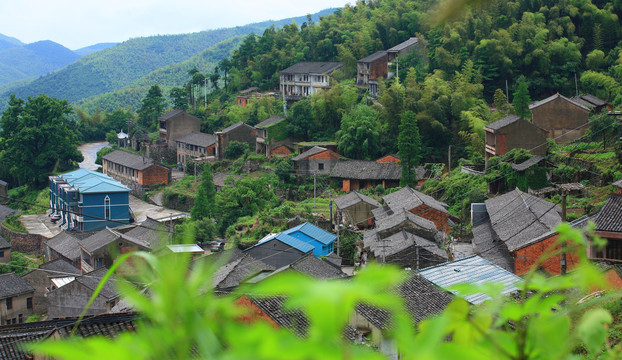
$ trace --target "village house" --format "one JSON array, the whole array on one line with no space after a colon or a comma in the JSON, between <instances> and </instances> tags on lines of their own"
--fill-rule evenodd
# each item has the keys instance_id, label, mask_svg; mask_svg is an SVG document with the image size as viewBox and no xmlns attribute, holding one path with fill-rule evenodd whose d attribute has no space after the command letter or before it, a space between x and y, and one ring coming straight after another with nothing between
<instances>
[{"instance_id":1,"label":"village house","mask_svg":"<svg viewBox=\"0 0 622 360\"><path fill-rule=\"evenodd\" d=\"M524 149L528 150L535 155L546 155L547 150L546 141L548 132L541 128L515 114L509 114L509 115L495 122L489 124L484 127L485 135L485 160L487 165L491 157L504 155L509 151L513 149Z\"/></svg>"},{"instance_id":2,"label":"village house","mask_svg":"<svg viewBox=\"0 0 622 360\"><path fill-rule=\"evenodd\" d=\"M80 240L90 236L95 232L79 232L63 231L61 232L45 242L44 249L44 256L47 262L55 260L61 259L78 269L80 269L81 256L80 251Z\"/></svg>"},{"instance_id":3,"label":"village house","mask_svg":"<svg viewBox=\"0 0 622 360\"><path fill-rule=\"evenodd\" d=\"M297 153L300 154L309 150L314 147L321 147L325 148L334 152L338 151L337 147L337 143L333 141L307 141L303 142L298 142L294 144Z\"/></svg>"},{"instance_id":4,"label":"village house","mask_svg":"<svg viewBox=\"0 0 622 360\"><path fill-rule=\"evenodd\" d=\"M309 96L320 90L330 88L330 74L343 66L338 62L300 62L279 72L280 78L280 91L284 96L286 100L298 100L304 97Z\"/></svg>"},{"instance_id":5,"label":"village house","mask_svg":"<svg viewBox=\"0 0 622 360\"><path fill-rule=\"evenodd\" d=\"M592 218L596 226L595 231L595 235L607 240L607 244L604 248L599 249L590 244L588 248L588 257L593 259L612 260L622 260L622 180L613 183L617 192L609 195L607 201L598 214Z\"/></svg>"},{"instance_id":6,"label":"village house","mask_svg":"<svg viewBox=\"0 0 622 360\"><path fill-rule=\"evenodd\" d=\"M200 119L182 110L175 109L158 118L159 130L158 128L160 141L166 143L169 149L175 149L177 140L191 133L200 133Z\"/></svg>"},{"instance_id":7,"label":"village house","mask_svg":"<svg viewBox=\"0 0 622 360\"><path fill-rule=\"evenodd\" d=\"M104 336L112 338L125 332L133 332L139 324L137 320L138 315L134 312L122 314L109 314L84 317L78 324L78 316L67 318L40 321L14 325L6 325L0 326L0 359L15 360L29 359L38 360L47 360L47 357L30 353L27 344L36 343L49 339L58 339L72 337L86 338L92 336Z\"/></svg>"},{"instance_id":8,"label":"village house","mask_svg":"<svg viewBox=\"0 0 622 360\"><path fill-rule=\"evenodd\" d=\"M372 198L355 191L351 191L351 192L334 200L337 210L337 215L340 222L363 226L373 226L373 221L372 210L382 206L379 202Z\"/></svg>"},{"instance_id":9,"label":"village house","mask_svg":"<svg viewBox=\"0 0 622 360\"><path fill-rule=\"evenodd\" d=\"M377 222L382 219L398 212L403 209L413 214L433 222L438 230L442 232L448 233L452 225L460 220L447 210L447 204L439 201L430 196L413 189L408 186L406 186L395 192L383 196L383 200L386 205L384 207L374 210L373 214Z\"/></svg>"},{"instance_id":10,"label":"village house","mask_svg":"<svg viewBox=\"0 0 622 360\"><path fill-rule=\"evenodd\" d=\"M552 139L557 143L565 143L580 137L584 135L588 125L588 117L591 110L587 107L557 93L545 99L536 102L528 106L532 114L531 122L538 127L548 132L548 138Z\"/></svg>"},{"instance_id":11,"label":"village house","mask_svg":"<svg viewBox=\"0 0 622 360\"><path fill-rule=\"evenodd\" d=\"M156 164L153 159L125 151L121 150L116 150L102 157L103 173L117 180L132 189L132 193L138 196L142 196L143 192L147 190L153 185L168 184L171 180L171 170L167 167L162 165Z\"/></svg>"},{"instance_id":12,"label":"village house","mask_svg":"<svg viewBox=\"0 0 622 360\"><path fill-rule=\"evenodd\" d=\"M0 274L0 324L4 325L21 323L25 322L28 317L34 314L34 306L33 299L35 290L28 282L12 272L10 273Z\"/></svg>"},{"instance_id":13,"label":"village house","mask_svg":"<svg viewBox=\"0 0 622 360\"><path fill-rule=\"evenodd\" d=\"M103 267L80 276L76 276L73 280L47 293L48 303L48 318L53 319L80 316L108 269ZM96 315L110 312L113 307L119 302L119 295L115 289L115 280L111 278L106 282L96 298L87 311L85 315Z\"/></svg>"},{"instance_id":14,"label":"village house","mask_svg":"<svg viewBox=\"0 0 622 360\"><path fill-rule=\"evenodd\" d=\"M481 285L485 283L491 282L503 284L504 288L501 293L508 296L518 291L518 287L523 281L523 279L477 255L471 256L433 266L419 270L419 274L432 283L440 288L445 289L455 294L459 293L455 290L451 290L451 286L463 283L477 285ZM477 305L492 298L484 293L475 293L464 297L470 304Z\"/></svg>"},{"instance_id":15,"label":"village house","mask_svg":"<svg viewBox=\"0 0 622 360\"><path fill-rule=\"evenodd\" d=\"M48 299L46 295L54 286L59 287L53 283L55 282L58 284L74 280L76 276L81 276L81 271L66 261L61 259L56 259L45 263L23 275L22 278L26 281L34 288L33 303L33 310L34 314L46 314L48 310Z\"/></svg>"},{"instance_id":16,"label":"village house","mask_svg":"<svg viewBox=\"0 0 622 360\"><path fill-rule=\"evenodd\" d=\"M248 103L249 99L257 96L259 89L258 87L250 87L250 88L240 91L238 96L237 97L237 104L240 106L245 107Z\"/></svg>"},{"instance_id":17,"label":"village house","mask_svg":"<svg viewBox=\"0 0 622 360\"><path fill-rule=\"evenodd\" d=\"M214 288L220 290L237 288L243 282L251 277L269 273L274 271L279 267L288 262L279 256L273 256L279 254L277 248L282 249L288 249L293 251L284 250L283 256L291 259L290 255L294 253L295 248L279 248L280 243L275 243L277 246L271 256L264 258L255 257L251 251L247 251L243 252L238 249L229 250L200 259L202 261L213 261L217 263L224 258L226 262L220 266L214 275L212 282ZM297 256L296 261L301 256ZM290 260L292 262L296 260Z\"/></svg>"},{"instance_id":18,"label":"village house","mask_svg":"<svg viewBox=\"0 0 622 360\"><path fill-rule=\"evenodd\" d=\"M325 256L333 252L336 239L336 235L330 233L308 222L307 222L276 234L268 235L253 247L247 250L254 256L258 258L263 258L261 251L268 247L263 245L273 240L278 240L278 241L293 247L305 254L311 251L316 256ZM275 243L270 243L269 247L275 248Z\"/></svg>"},{"instance_id":19,"label":"village house","mask_svg":"<svg viewBox=\"0 0 622 360\"><path fill-rule=\"evenodd\" d=\"M1 236L0 237L0 263L7 263L12 260L11 259L11 244L7 241Z\"/></svg>"},{"instance_id":20,"label":"village house","mask_svg":"<svg viewBox=\"0 0 622 360\"><path fill-rule=\"evenodd\" d=\"M552 232L561 221L561 208L557 205L516 189L510 192L488 199L482 204L473 204L471 209L477 209L477 216L473 216L472 223L474 252L479 255L504 269L519 275L526 273L541 256L550 250L549 246L555 241L556 234ZM551 273L559 272L561 261L559 257L553 257L546 263L542 265L543 269Z\"/></svg>"},{"instance_id":21,"label":"village house","mask_svg":"<svg viewBox=\"0 0 622 360\"><path fill-rule=\"evenodd\" d=\"M265 155L269 160L273 156L288 156L292 154L293 142L287 135L287 122L285 116L275 115L261 122L254 127L257 129L256 148L256 153Z\"/></svg>"},{"instance_id":22,"label":"village house","mask_svg":"<svg viewBox=\"0 0 622 360\"><path fill-rule=\"evenodd\" d=\"M225 158L226 150L230 143L234 141L248 144L250 149L255 148L256 144L257 129L240 121L234 124L229 126L222 130L214 133L218 139L218 143L216 148L218 159L221 160Z\"/></svg>"},{"instance_id":23,"label":"village house","mask_svg":"<svg viewBox=\"0 0 622 360\"><path fill-rule=\"evenodd\" d=\"M404 268L419 269L445 262L448 258L447 253L438 246L445 240L443 234L437 230L436 225L431 221L415 215L404 209L400 209L390 215L377 219L376 228L365 232L363 238L363 249L369 252L369 258L375 258L377 263L391 263ZM383 208L379 208L373 211L374 214Z\"/></svg>"},{"instance_id":24,"label":"village house","mask_svg":"<svg viewBox=\"0 0 622 360\"><path fill-rule=\"evenodd\" d=\"M129 195L130 189L119 182L104 174L84 169L80 169L62 175L49 177L50 205L53 210L52 216L60 216L59 223L66 230L93 231L109 226L116 226L130 222Z\"/></svg>"},{"instance_id":25,"label":"village house","mask_svg":"<svg viewBox=\"0 0 622 360\"><path fill-rule=\"evenodd\" d=\"M378 96L378 81L387 77L388 71L388 55L387 51L379 51L357 61L357 78L356 76L357 85L361 85L366 86L372 96Z\"/></svg>"},{"instance_id":26,"label":"village house","mask_svg":"<svg viewBox=\"0 0 622 360\"><path fill-rule=\"evenodd\" d=\"M331 150L318 146L316 146L292 158L293 165L293 169L297 176L328 175L342 157L342 156Z\"/></svg>"},{"instance_id":27,"label":"village house","mask_svg":"<svg viewBox=\"0 0 622 360\"><path fill-rule=\"evenodd\" d=\"M571 100L584 106L590 108L593 114L599 114L604 108L608 111L613 111L613 106L605 101L593 95L589 94L586 94L578 96L572 97Z\"/></svg>"},{"instance_id":28,"label":"village house","mask_svg":"<svg viewBox=\"0 0 622 360\"><path fill-rule=\"evenodd\" d=\"M388 58L388 67L390 68L397 59L399 57L403 57L407 55L413 51L417 51L422 52L425 48L424 43L419 41L418 37L412 37L407 40L387 50ZM389 77L396 75L389 71L388 76ZM399 64L396 63L396 69L399 69Z\"/></svg>"},{"instance_id":29,"label":"village house","mask_svg":"<svg viewBox=\"0 0 622 360\"><path fill-rule=\"evenodd\" d=\"M401 175L401 166L393 162L381 162L362 160L343 160L336 163L333 168L330 176L340 182L341 191L348 192L353 190L374 188L380 185L385 189L399 186Z\"/></svg>"},{"instance_id":30,"label":"village house","mask_svg":"<svg viewBox=\"0 0 622 360\"><path fill-rule=\"evenodd\" d=\"M182 164L185 169L187 160L192 160L196 162L215 161L216 157L216 152L218 137L214 135L202 133L191 133L177 140L177 163Z\"/></svg>"}]
</instances>

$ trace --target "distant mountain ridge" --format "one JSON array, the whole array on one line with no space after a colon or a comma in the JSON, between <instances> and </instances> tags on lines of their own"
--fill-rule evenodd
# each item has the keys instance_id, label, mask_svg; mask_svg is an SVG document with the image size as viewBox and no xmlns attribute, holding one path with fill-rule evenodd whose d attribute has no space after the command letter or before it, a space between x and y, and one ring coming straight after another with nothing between
<instances>
[{"instance_id":1,"label":"distant mountain ridge","mask_svg":"<svg viewBox=\"0 0 622 360\"><path fill-rule=\"evenodd\" d=\"M100 43L93 45L74 50L74 52L80 56L83 56L88 55L92 53L106 49L113 46L117 45L119 43L113 42L108 42L104 43Z\"/></svg>"},{"instance_id":2,"label":"distant mountain ridge","mask_svg":"<svg viewBox=\"0 0 622 360\"><path fill-rule=\"evenodd\" d=\"M159 84L165 86L170 85L174 86L186 81L188 66L196 66L201 71L212 70L216 62L225 57L238 46L240 38L252 33L261 34L267 28L273 25L279 27L294 21L299 24L307 21L307 15L274 21L266 21L237 27L203 31L189 34L152 36L132 39L85 56L63 68L24 84L23 81L15 86L2 86L5 90L0 96L0 112L7 107L9 95L14 94L21 98L42 94L67 100L71 103L77 102L84 103L84 99L91 99L90 104L94 104L93 98L106 94L107 98L122 99L126 97L134 100L126 102L115 102L114 108L132 106L136 103L136 98L144 96L145 90L147 79L156 81L161 78L166 78L167 84ZM319 21L320 16L328 15L337 9L327 9L312 15L313 21ZM108 108L109 101L103 101L102 108ZM114 92L119 92L123 96L115 96ZM185 62L183 66L173 66Z\"/></svg>"}]
</instances>

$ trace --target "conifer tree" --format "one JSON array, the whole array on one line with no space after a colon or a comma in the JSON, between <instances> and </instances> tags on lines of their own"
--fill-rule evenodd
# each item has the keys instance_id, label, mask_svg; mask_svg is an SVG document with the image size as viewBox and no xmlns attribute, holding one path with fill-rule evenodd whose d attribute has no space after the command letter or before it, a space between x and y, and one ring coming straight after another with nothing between
<instances>
[{"instance_id":1,"label":"conifer tree","mask_svg":"<svg viewBox=\"0 0 622 360\"><path fill-rule=\"evenodd\" d=\"M201 176L201 182L195 201L193 208L191 210L191 216L193 220L199 220L212 218L213 213L213 209L215 202L216 190L213 181L213 177L211 167L208 163L205 162Z\"/></svg>"},{"instance_id":2,"label":"conifer tree","mask_svg":"<svg viewBox=\"0 0 622 360\"><path fill-rule=\"evenodd\" d=\"M414 113L411 111L406 111L402 116L402 120L400 125L398 139L398 155L399 155L402 168L402 174L400 182L401 186L413 186L417 180L415 170L414 168L418 166L421 158L421 140L417 123Z\"/></svg>"},{"instance_id":3,"label":"conifer tree","mask_svg":"<svg viewBox=\"0 0 622 360\"><path fill-rule=\"evenodd\" d=\"M531 113L529 109L529 105L531 102L527 83L524 79L519 80L518 89L513 93L513 103L515 110L515 114L525 119L531 119Z\"/></svg>"}]
</instances>

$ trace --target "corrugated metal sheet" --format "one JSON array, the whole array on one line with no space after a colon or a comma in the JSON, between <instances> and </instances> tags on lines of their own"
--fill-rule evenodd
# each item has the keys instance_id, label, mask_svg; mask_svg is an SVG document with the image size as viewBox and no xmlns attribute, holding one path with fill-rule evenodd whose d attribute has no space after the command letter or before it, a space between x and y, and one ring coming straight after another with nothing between
<instances>
[{"instance_id":1,"label":"corrugated metal sheet","mask_svg":"<svg viewBox=\"0 0 622 360\"><path fill-rule=\"evenodd\" d=\"M286 230L282 234L290 235L295 232L299 231L316 240L324 244L329 244L337 239L336 235L330 233L308 222Z\"/></svg>"},{"instance_id":2,"label":"corrugated metal sheet","mask_svg":"<svg viewBox=\"0 0 622 360\"><path fill-rule=\"evenodd\" d=\"M282 233L278 235L277 234L276 239L293 247L305 253L314 251L315 247L309 244L283 233Z\"/></svg>"},{"instance_id":3,"label":"corrugated metal sheet","mask_svg":"<svg viewBox=\"0 0 622 360\"><path fill-rule=\"evenodd\" d=\"M479 285L489 282L504 284L504 289L502 293L506 295L518 290L518 286L523 280L519 277L479 256L473 256L427 268L419 271L422 276L436 285L442 288L447 288L457 284L466 283ZM464 297L470 304L479 304L491 298L487 295L479 293ZM456 291L451 292L456 293Z\"/></svg>"},{"instance_id":4,"label":"corrugated metal sheet","mask_svg":"<svg viewBox=\"0 0 622 360\"><path fill-rule=\"evenodd\" d=\"M204 251L201 247L196 244L175 244L171 245L167 245L168 249L175 253L203 253Z\"/></svg>"},{"instance_id":5,"label":"corrugated metal sheet","mask_svg":"<svg viewBox=\"0 0 622 360\"><path fill-rule=\"evenodd\" d=\"M52 277L51 281L57 289L58 288L59 288L70 283L71 282L75 280L75 277L73 276L69 276L71 277L53 278Z\"/></svg>"}]
</instances>

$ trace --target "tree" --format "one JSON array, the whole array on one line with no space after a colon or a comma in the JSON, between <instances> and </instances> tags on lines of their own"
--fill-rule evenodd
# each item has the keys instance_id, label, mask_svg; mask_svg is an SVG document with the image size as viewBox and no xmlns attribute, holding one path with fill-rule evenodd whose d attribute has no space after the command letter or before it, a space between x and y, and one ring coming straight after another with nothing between
<instances>
[{"instance_id":1,"label":"tree","mask_svg":"<svg viewBox=\"0 0 622 360\"><path fill-rule=\"evenodd\" d=\"M527 119L531 119L531 113L529 109L529 105L531 102L527 83L525 79L521 78L519 81L517 89L513 94L513 103L515 110L516 114L521 117Z\"/></svg>"},{"instance_id":2,"label":"tree","mask_svg":"<svg viewBox=\"0 0 622 360\"><path fill-rule=\"evenodd\" d=\"M235 141L231 141L228 145L225 151L225 157L228 159L236 159L243 155L244 154L249 151L249 146L247 143Z\"/></svg>"},{"instance_id":3,"label":"tree","mask_svg":"<svg viewBox=\"0 0 622 360\"><path fill-rule=\"evenodd\" d=\"M66 117L73 112L66 100L61 100L44 95L40 95L34 98L29 97L27 102L11 94L9 102L9 108L3 112L0 124L0 176L13 179L18 185L38 185L44 183L52 172L69 170L78 162L83 160L81 153L77 150L78 138L73 129L77 126Z\"/></svg>"},{"instance_id":4,"label":"tree","mask_svg":"<svg viewBox=\"0 0 622 360\"><path fill-rule=\"evenodd\" d=\"M302 99L294 104L287 113L287 120L288 124L287 129L288 135L296 139L307 140L313 138L314 133L316 130L314 126L311 102L309 99Z\"/></svg>"},{"instance_id":5,"label":"tree","mask_svg":"<svg viewBox=\"0 0 622 360\"><path fill-rule=\"evenodd\" d=\"M181 87L175 87L170 90L169 96L172 100L173 104L173 108L183 110L187 110L189 106L188 102L188 91Z\"/></svg>"},{"instance_id":6,"label":"tree","mask_svg":"<svg viewBox=\"0 0 622 360\"><path fill-rule=\"evenodd\" d=\"M400 162L402 167L402 174L400 182L401 186L414 186L416 180L416 173L414 168L418 166L421 159L421 140L415 114L411 111L406 111L402 116L402 120L400 126L400 131L398 137L398 154L400 158Z\"/></svg>"},{"instance_id":7,"label":"tree","mask_svg":"<svg viewBox=\"0 0 622 360\"><path fill-rule=\"evenodd\" d=\"M508 100L505 93L504 93L502 89L498 88L497 88L494 93L493 97L495 106L498 112L503 114L507 116L506 111L508 108Z\"/></svg>"},{"instance_id":8,"label":"tree","mask_svg":"<svg viewBox=\"0 0 622 360\"><path fill-rule=\"evenodd\" d=\"M392 85L381 92L379 99L380 103L383 105L384 111L383 118L388 126L387 130L389 134L397 134L399 130L400 119L404 104L405 96L405 89L396 79Z\"/></svg>"},{"instance_id":9,"label":"tree","mask_svg":"<svg viewBox=\"0 0 622 360\"><path fill-rule=\"evenodd\" d=\"M213 177L210 164L205 162L201 176L201 183L198 190L194 205L191 210L191 218L198 221L205 219L212 219L215 202L216 190L213 181Z\"/></svg>"},{"instance_id":10,"label":"tree","mask_svg":"<svg viewBox=\"0 0 622 360\"><path fill-rule=\"evenodd\" d=\"M157 120L164 110L166 106L166 100L162 93L161 88L157 85L153 85L149 90L147 95L143 98L141 107L138 111L138 124L149 129L155 129L157 126Z\"/></svg>"},{"instance_id":11,"label":"tree","mask_svg":"<svg viewBox=\"0 0 622 360\"><path fill-rule=\"evenodd\" d=\"M227 90L228 84L228 76L229 72L233 66L232 61L228 58L224 58L219 62L218 66L224 73L224 79L225 91Z\"/></svg>"},{"instance_id":12,"label":"tree","mask_svg":"<svg viewBox=\"0 0 622 360\"><path fill-rule=\"evenodd\" d=\"M378 113L365 105L359 104L344 115L341 122L341 129L336 133L336 137L338 149L341 154L347 157L355 159L371 159L377 156L379 148L380 126L378 119Z\"/></svg>"},{"instance_id":13,"label":"tree","mask_svg":"<svg viewBox=\"0 0 622 360\"><path fill-rule=\"evenodd\" d=\"M105 137L107 142L112 145L117 145L118 141L118 137L116 131L114 130L109 130L111 131L107 132Z\"/></svg>"}]
</instances>

